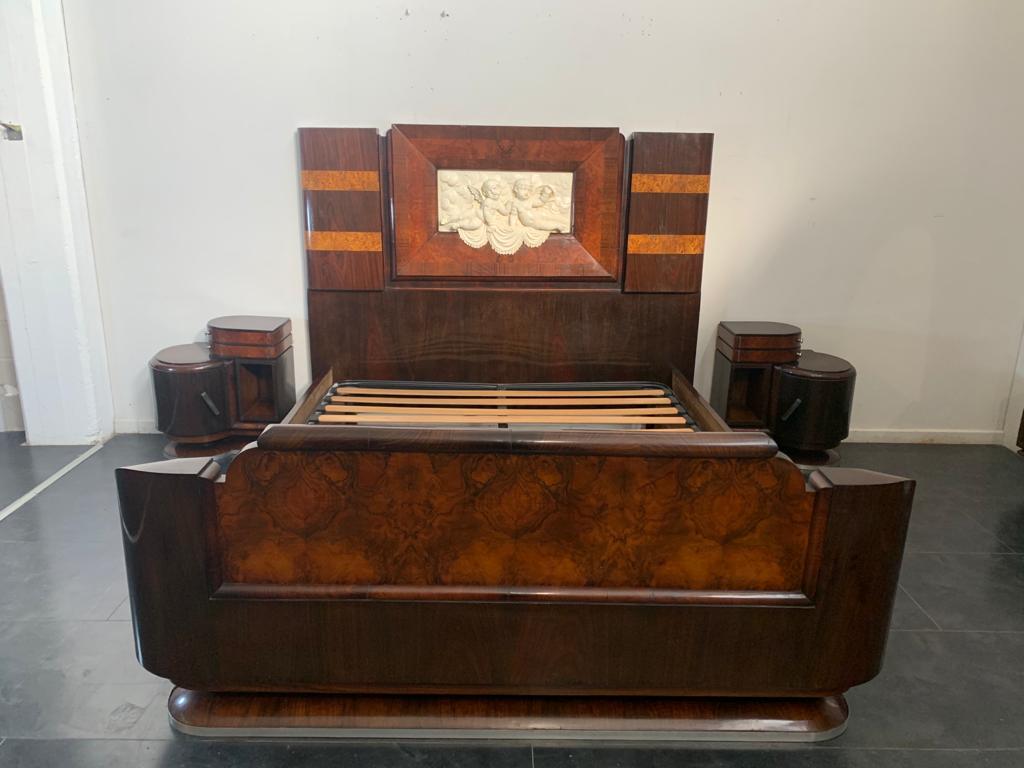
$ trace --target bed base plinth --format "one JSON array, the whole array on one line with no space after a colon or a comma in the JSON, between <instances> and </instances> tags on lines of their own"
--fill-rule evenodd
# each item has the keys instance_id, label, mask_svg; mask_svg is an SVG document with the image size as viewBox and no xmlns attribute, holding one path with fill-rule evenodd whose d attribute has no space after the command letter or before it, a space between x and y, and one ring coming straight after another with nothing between
<instances>
[{"instance_id":1,"label":"bed base plinth","mask_svg":"<svg viewBox=\"0 0 1024 768\"><path fill-rule=\"evenodd\" d=\"M322 694L213 693L174 688L168 703L170 723L177 731L194 736L214 738L417 739L458 739L630 741L747 741L814 742L835 738L845 730L848 710L844 697L777 699L598 697L561 697L385 696Z\"/></svg>"}]
</instances>

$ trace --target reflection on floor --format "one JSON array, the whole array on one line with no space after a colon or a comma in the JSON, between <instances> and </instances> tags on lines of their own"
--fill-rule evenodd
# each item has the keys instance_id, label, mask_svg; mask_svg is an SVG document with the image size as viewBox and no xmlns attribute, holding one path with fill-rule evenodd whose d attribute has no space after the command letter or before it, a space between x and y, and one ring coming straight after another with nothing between
<instances>
[{"instance_id":1,"label":"reflection on floor","mask_svg":"<svg viewBox=\"0 0 1024 768\"><path fill-rule=\"evenodd\" d=\"M914 477L919 484L885 668L878 679L849 693L852 714L848 733L822 746L781 746L688 744L667 746L502 745L216 742L176 737L167 726L165 704L169 684L144 672L134 658L113 477L115 467L160 459L163 440L156 436L119 436L0 524L0 766L99 766L106 768L153 766L359 766L369 768L392 766L580 766L833 767L1004 767L1024 765L1024 580L1024 459L1001 447L845 445L842 463ZM25 448L16 437L0 440L0 507L22 494L84 449Z\"/></svg>"}]
</instances>

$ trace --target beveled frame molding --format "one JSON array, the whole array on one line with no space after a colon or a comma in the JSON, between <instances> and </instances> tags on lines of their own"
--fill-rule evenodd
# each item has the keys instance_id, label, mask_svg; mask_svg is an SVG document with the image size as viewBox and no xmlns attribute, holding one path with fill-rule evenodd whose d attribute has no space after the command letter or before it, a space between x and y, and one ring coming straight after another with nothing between
<instances>
[{"instance_id":1,"label":"beveled frame molding","mask_svg":"<svg viewBox=\"0 0 1024 768\"><path fill-rule=\"evenodd\" d=\"M498 281L521 280L618 282L622 273L621 242L624 139L616 128L554 128L394 125L389 133L392 209L394 213L394 254L391 269L391 280ZM437 209L437 170L454 169L550 172L573 172L573 233L552 235L537 248L523 248L513 255L501 255L488 248L475 249L462 242L456 232L438 232Z\"/></svg>"}]
</instances>

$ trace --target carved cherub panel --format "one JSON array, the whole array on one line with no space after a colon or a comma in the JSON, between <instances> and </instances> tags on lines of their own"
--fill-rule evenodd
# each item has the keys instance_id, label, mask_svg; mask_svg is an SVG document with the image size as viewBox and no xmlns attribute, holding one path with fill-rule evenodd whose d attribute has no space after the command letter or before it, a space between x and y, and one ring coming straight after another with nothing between
<instances>
[{"instance_id":1,"label":"carved cherub panel","mask_svg":"<svg viewBox=\"0 0 1024 768\"><path fill-rule=\"evenodd\" d=\"M444 169L437 172L438 230L442 232L456 232L467 245L477 249L487 245L500 254L513 254L523 246L536 247L545 242L551 233L569 233L572 229L573 173L567 172L490 171Z\"/></svg>"}]
</instances>

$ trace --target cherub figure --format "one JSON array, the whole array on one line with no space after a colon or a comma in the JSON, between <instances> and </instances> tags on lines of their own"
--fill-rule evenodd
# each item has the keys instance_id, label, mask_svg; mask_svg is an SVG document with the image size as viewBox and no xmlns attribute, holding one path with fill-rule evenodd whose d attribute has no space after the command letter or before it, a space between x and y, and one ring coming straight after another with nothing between
<instances>
[{"instance_id":1,"label":"cherub figure","mask_svg":"<svg viewBox=\"0 0 1024 768\"><path fill-rule=\"evenodd\" d=\"M548 202L554 198L554 190L548 185L542 186L540 199L534 201L532 184L527 179L517 179L513 186L513 199L511 203L511 210L510 221L514 221L514 217L518 216L520 222L525 226L534 229L548 232L555 231L565 231L569 228L566 217L556 210L552 211L548 206Z\"/></svg>"},{"instance_id":2,"label":"cherub figure","mask_svg":"<svg viewBox=\"0 0 1024 768\"><path fill-rule=\"evenodd\" d=\"M484 221L488 227L499 227L505 225L511 211L511 205L508 201L504 203L500 202L501 193L501 182L497 179L486 179L479 190L469 186L469 190L481 207Z\"/></svg>"}]
</instances>

